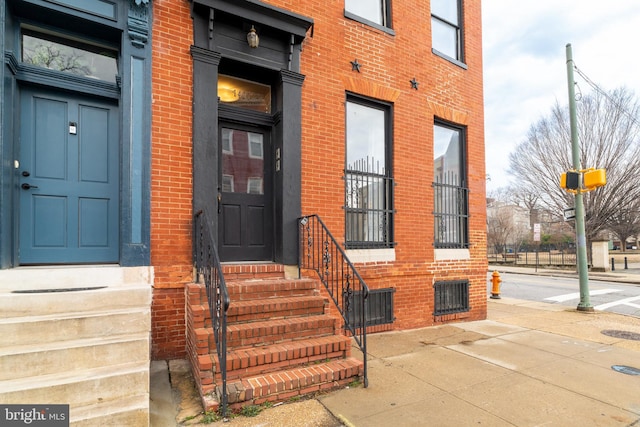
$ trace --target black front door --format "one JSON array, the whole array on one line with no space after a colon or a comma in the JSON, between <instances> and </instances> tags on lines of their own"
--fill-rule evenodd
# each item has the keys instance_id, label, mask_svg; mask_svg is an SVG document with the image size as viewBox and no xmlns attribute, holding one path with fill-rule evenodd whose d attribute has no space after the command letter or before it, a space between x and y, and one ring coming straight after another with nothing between
<instances>
[{"instance_id":1,"label":"black front door","mask_svg":"<svg viewBox=\"0 0 640 427\"><path fill-rule=\"evenodd\" d=\"M269 133L261 128L220 123L220 155L221 163L219 169L220 196L219 207L219 253L222 261L271 261L273 257L273 246L274 234L273 227L271 147Z\"/></svg>"}]
</instances>

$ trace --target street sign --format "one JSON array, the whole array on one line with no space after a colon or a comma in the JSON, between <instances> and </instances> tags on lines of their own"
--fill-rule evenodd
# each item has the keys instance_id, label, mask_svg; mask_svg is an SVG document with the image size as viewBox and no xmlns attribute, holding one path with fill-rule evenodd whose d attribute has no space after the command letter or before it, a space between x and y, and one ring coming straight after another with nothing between
<instances>
[{"instance_id":1,"label":"street sign","mask_svg":"<svg viewBox=\"0 0 640 427\"><path fill-rule=\"evenodd\" d=\"M564 220L567 221L573 219L575 219L575 208L569 208L564 210Z\"/></svg>"},{"instance_id":2,"label":"street sign","mask_svg":"<svg viewBox=\"0 0 640 427\"><path fill-rule=\"evenodd\" d=\"M539 223L534 223L533 232L533 241L538 242L540 242L541 238L541 227Z\"/></svg>"}]
</instances>

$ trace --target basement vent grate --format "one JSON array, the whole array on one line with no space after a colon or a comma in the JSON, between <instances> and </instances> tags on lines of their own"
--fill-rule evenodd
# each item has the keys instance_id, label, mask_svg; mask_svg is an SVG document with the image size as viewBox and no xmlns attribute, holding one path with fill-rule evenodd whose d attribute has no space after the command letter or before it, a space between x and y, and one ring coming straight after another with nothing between
<instances>
[{"instance_id":1,"label":"basement vent grate","mask_svg":"<svg viewBox=\"0 0 640 427\"><path fill-rule=\"evenodd\" d=\"M369 295L367 299L367 309L366 318L367 326L389 324L395 322L393 303L393 296L395 292L395 288L383 288L379 289L369 290ZM349 314L351 323L357 328L361 327L359 322L362 302L362 292L354 292L353 297L352 309Z\"/></svg>"},{"instance_id":2,"label":"basement vent grate","mask_svg":"<svg viewBox=\"0 0 640 427\"><path fill-rule=\"evenodd\" d=\"M469 280L456 280L454 281L439 281L434 283L434 316L444 315L469 311Z\"/></svg>"}]
</instances>

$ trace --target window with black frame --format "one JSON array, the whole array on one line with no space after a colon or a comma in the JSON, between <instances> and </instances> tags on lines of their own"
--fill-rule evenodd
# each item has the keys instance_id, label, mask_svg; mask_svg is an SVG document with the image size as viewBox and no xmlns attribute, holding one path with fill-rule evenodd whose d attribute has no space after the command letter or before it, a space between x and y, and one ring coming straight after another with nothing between
<instances>
[{"instance_id":1,"label":"window with black frame","mask_svg":"<svg viewBox=\"0 0 640 427\"><path fill-rule=\"evenodd\" d=\"M465 135L464 128L440 122L435 122L434 127L434 243L436 248L468 248L468 190L466 186L465 153Z\"/></svg>"},{"instance_id":2,"label":"window with black frame","mask_svg":"<svg viewBox=\"0 0 640 427\"><path fill-rule=\"evenodd\" d=\"M462 47L462 16L461 12L462 0L431 0L432 47L434 51L454 60L460 62L464 62Z\"/></svg>"},{"instance_id":3,"label":"window with black frame","mask_svg":"<svg viewBox=\"0 0 640 427\"><path fill-rule=\"evenodd\" d=\"M390 0L345 0L345 16L349 18L380 27L391 28Z\"/></svg>"},{"instance_id":4,"label":"window with black frame","mask_svg":"<svg viewBox=\"0 0 640 427\"><path fill-rule=\"evenodd\" d=\"M375 102L356 97L349 97L346 104L346 149L345 182L345 231L346 247L350 249L363 248L388 248L393 246L392 226L393 204L391 165L390 153L391 149L391 105Z\"/></svg>"}]
</instances>

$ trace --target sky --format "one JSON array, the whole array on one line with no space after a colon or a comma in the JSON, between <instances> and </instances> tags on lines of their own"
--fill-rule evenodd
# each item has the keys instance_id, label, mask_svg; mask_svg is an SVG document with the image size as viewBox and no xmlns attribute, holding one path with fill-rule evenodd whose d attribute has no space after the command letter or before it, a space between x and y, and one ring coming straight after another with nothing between
<instances>
[{"instance_id":1,"label":"sky","mask_svg":"<svg viewBox=\"0 0 640 427\"><path fill-rule=\"evenodd\" d=\"M482 4L485 135L487 182L487 192L509 185L509 155L526 137L531 126L549 114L556 101L561 105L569 105L566 57L566 45L571 44L574 64L596 85L607 91L626 86L640 98L640 0L496 0L484 0ZM575 72L574 78L578 85L576 90L586 95L594 90Z\"/></svg>"}]
</instances>

